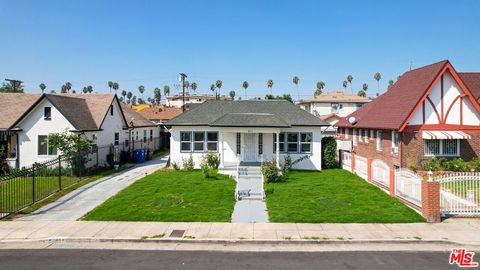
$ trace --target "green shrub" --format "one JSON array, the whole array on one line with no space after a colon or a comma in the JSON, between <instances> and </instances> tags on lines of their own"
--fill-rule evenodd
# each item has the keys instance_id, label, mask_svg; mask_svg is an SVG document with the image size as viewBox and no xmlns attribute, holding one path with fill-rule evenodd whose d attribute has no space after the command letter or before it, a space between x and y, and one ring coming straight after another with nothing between
<instances>
[{"instance_id":1,"label":"green shrub","mask_svg":"<svg viewBox=\"0 0 480 270\"><path fill-rule=\"evenodd\" d=\"M171 165L174 170L180 170L180 169L179 165L175 162L172 162Z\"/></svg>"},{"instance_id":2,"label":"green shrub","mask_svg":"<svg viewBox=\"0 0 480 270\"><path fill-rule=\"evenodd\" d=\"M195 164L193 160L193 155L192 157L191 153L188 159L182 158L182 165L184 170L190 171L194 170L194 168Z\"/></svg>"},{"instance_id":3,"label":"green shrub","mask_svg":"<svg viewBox=\"0 0 480 270\"><path fill-rule=\"evenodd\" d=\"M219 155L212 153L208 153L202 158L206 159L207 164L210 168L217 169L219 167L220 163L220 159Z\"/></svg>"},{"instance_id":4,"label":"green shrub","mask_svg":"<svg viewBox=\"0 0 480 270\"><path fill-rule=\"evenodd\" d=\"M322 140L322 169L329 169L338 167L338 164L336 160L336 152L337 148L336 141L334 137L323 137Z\"/></svg>"},{"instance_id":5,"label":"green shrub","mask_svg":"<svg viewBox=\"0 0 480 270\"><path fill-rule=\"evenodd\" d=\"M460 158L456 158L448 161L443 164L442 168L446 171L463 172L470 171L470 169L467 163L465 162Z\"/></svg>"},{"instance_id":6,"label":"green shrub","mask_svg":"<svg viewBox=\"0 0 480 270\"><path fill-rule=\"evenodd\" d=\"M285 180L284 179L282 172L281 174L281 169L277 168L277 165L275 160L271 160L273 161L264 162L261 167L261 171L267 183L281 182Z\"/></svg>"},{"instance_id":7,"label":"green shrub","mask_svg":"<svg viewBox=\"0 0 480 270\"><path fill-rule=\"evenodd\" d=\"M201 161L200 166L202 173L205 178L213 177L215 174L217 168L218 168L220 161L219 156L212 153L209 153L203 156Z\"/></svg>"},{"instance_id":8,"label":"green shrub","mask_svg":"<svg viewBox=\"0 0 480 270\"><path fill-rule=\"evenodd\" d=\"M436 158L432 158L428 160L422 163L424 164L421 165L421 169L427 171L437 171L440 169L440 165L438 159Z\"/></svg>"}]
</instances>

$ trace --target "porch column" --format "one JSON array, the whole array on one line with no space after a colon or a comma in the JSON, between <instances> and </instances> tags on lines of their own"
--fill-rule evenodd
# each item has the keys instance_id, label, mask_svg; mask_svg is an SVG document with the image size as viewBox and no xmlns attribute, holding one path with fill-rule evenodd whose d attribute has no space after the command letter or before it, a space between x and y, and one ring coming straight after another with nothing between
<instances>
[{"instance_id":1,"label":"porch column","mask_svg":"<svg viewBox=\"0 0 480 270\"><path fill-rule=\"evenodd\" d=\"M278 168L280 168L280 157L279 136L280 133L278 132L276 132L276 163Z\"/></svg>"},{"instance_id":2,"label":"porch column","mask_svg":"<svg viewBox=\"0 0 480 270\"><path fill-rule=\"evenodd\" d=\"M10 158L11 148L11 135L8 135L6 136L7 140L6 156L8 158Z\"/></svg>"},{"instance_id":3,"label":"porch column","mask_svg":"<svg viewBox=\"0 0 480 270\"><path fill-rule=\"evenodd\" d=\"M219 167L222 168L224 168L224 133L222 132L219 133L220 137L220 145L221 149L220 154L220 163Z\"/></svg>"}]
</instances>

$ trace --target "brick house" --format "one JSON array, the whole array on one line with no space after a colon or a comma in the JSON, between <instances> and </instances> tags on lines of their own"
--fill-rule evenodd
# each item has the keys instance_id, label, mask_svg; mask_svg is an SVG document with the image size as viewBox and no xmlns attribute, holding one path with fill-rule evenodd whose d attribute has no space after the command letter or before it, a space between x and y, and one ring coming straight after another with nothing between
<instances>
[{"instance_id":1,"label":"brick house","mask_svg":"<svg viewBox=\"0 0 480 270\"><path fill-rule=\"evenodd\" d=\"M360 109L341 119L337 124L339 141L352 141L350 149L343 148L366 158L383 160L391 167L398 167L405 168L411 165L418 165L423 161L432 157L445 157L449 158L458 157L467 160L478 157L480 153L480 73L457 73L450 62L446 60L406 72L398 80L388 91Z\"/></svg>"}]
</instances>

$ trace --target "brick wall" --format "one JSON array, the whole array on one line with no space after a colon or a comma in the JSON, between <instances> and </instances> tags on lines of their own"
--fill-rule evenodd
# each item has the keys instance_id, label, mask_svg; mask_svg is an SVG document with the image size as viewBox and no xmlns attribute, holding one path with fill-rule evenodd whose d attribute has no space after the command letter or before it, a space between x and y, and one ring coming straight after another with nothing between
<instances>
[{"instance_id":1,"label":"brick wall","mask_svg":"<svg viewBox=\"0 0 480 270\"><path fill-rule=\"evenodd\" d=\"M400 154L391 154L391 130L382 130L382 144L381 151L376 149L376 138L377 130L374 130L374 136L372 139L370 136L370 128L368 132L369 138L367 144L364 139L364 129L362 129L362 140L357 139L357 145L352 147L354 147L353 152L357 155L368 158L375 159L380 159L384 161L391 167L396 166L400 166ZM344 139L345 135L343 133L345 129L342 129L339 134L339 139ZM347 140L352 140L352 130L353 129L349 128L349 139ZM357 130L357 138L358 136L358 128Z\"/></svg>"},{"instance_id":2,"label":"brick wall","mask_svg":"<svg viewBox=\"0 0 480 270\"><path fill-rule=\"evenodd\" d=\"M425 218L427 222L441 222L440 196L440 183L436 182L422 181L422 214L424 218Z\"/></svg>"},{"instance_id":3,"label":"brick wall","mask_svg":"<svg viewBox=\"0 0 480 270\"><path fill-rule=\"evenodd\" d=\"M460 140L460 150L461 158L465 160L470 160L473 158L478 158L480 155L480 133L471 133L465 132L471 136L471 140Z\"/></svg>"}]
</instances>

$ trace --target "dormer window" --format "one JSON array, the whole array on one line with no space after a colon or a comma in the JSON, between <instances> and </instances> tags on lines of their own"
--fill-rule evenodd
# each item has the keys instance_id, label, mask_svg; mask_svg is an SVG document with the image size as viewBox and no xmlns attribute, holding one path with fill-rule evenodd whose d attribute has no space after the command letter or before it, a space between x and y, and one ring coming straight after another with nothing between
<instances>
[{"instance_id":1,"label":"dormer window","mask_svg":"<svg viewBox=\"0 0 480 270\"><path fill-rule=\"evenodd\" d=\"M51 107L44 107L44 120L51 120Z\"/></svg>"}]
</instances>

